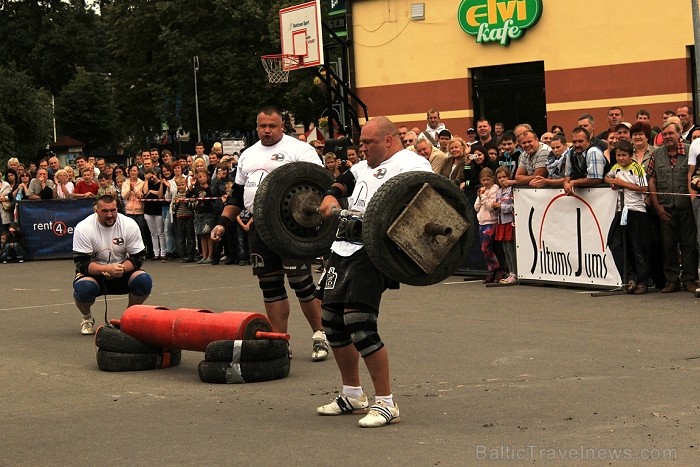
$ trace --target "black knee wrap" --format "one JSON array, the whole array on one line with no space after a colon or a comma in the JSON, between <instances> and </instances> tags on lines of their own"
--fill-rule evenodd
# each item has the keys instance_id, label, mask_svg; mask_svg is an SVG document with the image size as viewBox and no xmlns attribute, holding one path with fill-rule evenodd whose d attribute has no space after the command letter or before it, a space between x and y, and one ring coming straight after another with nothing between
<instances>
[{"instance_id":1,"label":"black knee wrap","mask_svg":"<svg viewBox=\"0 0 700 467\"><path fill-rule=\"evenodd\" d=\"M349 332L345 328L343 312L342 306L334 307L323 305L322 308L322 324L328 341L331 347L341 347L346 346L352 343L352 338Z\"/></svg>"},{"instance_id":2,"label":"black knee wrap","mask_svg":"<svg viewBox=\"0 0 700 467\"><path fill-rule=\"evenodd\" d=\"M285 300L288 298L284 284L284 275L280 274L281 275L263 276L259 277L259 286L263 293L263 298L265 303L273 303L279 301Z\"/></svg>"},{"instance_id":3,"label":"black knee wrap","mask_svg":"<svg viewBox=\"0 0 700 467\"><path fill-rule=\"evenodd\" d=\"M373 311L350 310L344 313L345 330L349 332L353 343L360 354L363 358L382 348L384 345L377 331L377 313Z\"/></svg>"},{"instance_id":4,"label":"black knee wrap","mask_svg":"<svg viewBox=\"0 0 700 467\"><path fill-rule=\"evenodd\" d=\"M290 286L294 291L295 294L300 302L306 302L311 301L314 297L315 286L311 275L304 276L289 276L288 279Z\"/></svg>"}]
</instances>

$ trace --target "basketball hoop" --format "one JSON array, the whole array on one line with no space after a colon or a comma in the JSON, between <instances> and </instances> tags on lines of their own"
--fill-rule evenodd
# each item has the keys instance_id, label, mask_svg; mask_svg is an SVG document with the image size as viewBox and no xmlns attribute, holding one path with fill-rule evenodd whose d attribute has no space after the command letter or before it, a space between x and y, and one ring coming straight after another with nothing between
<instances>
[{"instance_id":1,"label":"basketball hoop","mask_svg":"<svg viewBox=\"0 0 700 467\"><path fill-rule=\"evenodd\" d=\"M275 84L288 82L289 72L292 68L300 64L301 64L302 56L283 54L274 54L261 56L262 63L268 75L269 82Z\"/></svg>"}]
</instances>

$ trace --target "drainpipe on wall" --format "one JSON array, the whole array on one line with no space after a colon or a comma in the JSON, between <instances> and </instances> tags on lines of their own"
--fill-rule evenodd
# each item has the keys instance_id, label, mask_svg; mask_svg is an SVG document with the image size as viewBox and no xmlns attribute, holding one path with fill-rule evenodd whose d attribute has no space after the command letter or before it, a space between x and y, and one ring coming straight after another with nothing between
<instances>
[{"instance_id":1,"label":"drainpipe on wall","mask_svg":"<svg viewBox=\"0 0 700 467\"><path fill-rule=\"evenodd\" d=\"M696 86L694 99L695 103L695 113L697 118L697 106L700 105L700 0L691 0L693 21L694 39L695 72L695 86Z\"/></svg>"}]
</instances>

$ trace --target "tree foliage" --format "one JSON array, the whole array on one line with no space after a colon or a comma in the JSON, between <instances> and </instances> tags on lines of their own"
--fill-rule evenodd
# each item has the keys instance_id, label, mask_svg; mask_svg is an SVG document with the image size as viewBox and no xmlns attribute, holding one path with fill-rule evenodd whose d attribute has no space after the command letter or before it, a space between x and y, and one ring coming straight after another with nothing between
<instances>
[{"instance_id":1,"label":"tree foliage","mask_svg":"<svg viewBox=\"0 0 700 467\"><path fill-rule=\"evenodd\" d=\"M62 134L69 135L83 142L89 147L93 148L106 145L115 145L119 143L119 132L117 126L119 120L117 111L112 99L111 86L109 76L79 68L73 80L66 85L56 101L55 114L59 131Z\"/></svg>"},{"instance_id":2,"label":"tree foliage","mask_svg":"<svg viewBox=\"0 0 700 467\"><path fill-rule=\"evenodd\" d=\"M103 34L99 27L101 21L99 16L85 5L84 1L40 0L0 0L0 29L3 39L0 43L0 54L7 63L13 63L32 77L36 85L49 91L52 95L57 95L74 76L78 65L91 70L98 70L104 66L104 55L99 52L104 46Z\"/></svg>"},{"instance_id":3,"label":"tree foliage","mask_svg":"<svg viewBox=\"0 0 700 467\"><path fill-rule=\"evenodd\" d=\"M8 68L0 66L0 159L5 160L11 157L19 157L25 160L34 159L38 153L50 140L52 124L51 111L51 100L47 92L38 90L33 86L32 79L25 73Z\"/></svg>"},{"instance_id":4,"label":"tree foliage","mask_svg":"<svg viewBox=\"0 0 700 467\"><path fill-rule=\"evenodd\" d=\"M204 133L252 127L257 109L265 105L274 105L294 111L301 108L303 113L320 98L309 101L308 97L320 91L311 85L312 77L306 69L294 75L287 86L275 87L268 84L260 59L261 55L280 52L278 9L291 3L266 0L202 0L195 5L183 0L153 2L141 1L113 1L103 12L108 25L110 57L120 85L122 113L137 116L139 127L146 133L154 133L163 122L170 128L182 127L192 132L196 127L193 57L198 57L197 88L200 112L200 124ZM130 128L134 133L140 128Z\"/></svg>"},{"instance_id":5,"label":"tree foliage","mask_svg":"<svg viewBox=\"0 0 700 467\"><path fill-rule=\"evenodd\" d=\"M173 132L180 127L194 135L196 131L195 93L193 57L198 57L197 88L202 134L253 129L257 109L268 104L293 112L298 121L309 122L317 117L325 106L322 90L313 85L313 70L301 70L291 73L289 83L279 86L269 85L259 56L280 52L278 11L281 7L297 4L299 0L201 0L197 2L182 0L102 0L96 10L84 0L0 0L0 35L6 39L0 43L0 51L5 59L28 77L28 84L56 96L58 130L88 144L88 149L98 146L116 146L120 138L141 144L167 127ZM5 130L0 129L0 138L4 141Z\"/></svg>"}]
</instances>

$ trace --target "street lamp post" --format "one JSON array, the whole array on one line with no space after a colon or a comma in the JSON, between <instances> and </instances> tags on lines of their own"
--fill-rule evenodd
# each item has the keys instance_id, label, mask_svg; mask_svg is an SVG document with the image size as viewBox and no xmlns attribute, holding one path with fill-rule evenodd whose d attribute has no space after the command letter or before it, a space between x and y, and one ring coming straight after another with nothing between
<instances>
[{"instance_id":1,"label":"street lamp post","mask_svg":"<svg viewBox=\"0 0 700 467\"><path fill-rule=\"evenodd\" d=\"M194 81L195 103L196 116L197 130L197 141L201 141L200 126L199 112L198 101L197 78L197 72L199 69L199 61L197 56L193 56L194 77Z\"/></svg>"}]
</instances>

